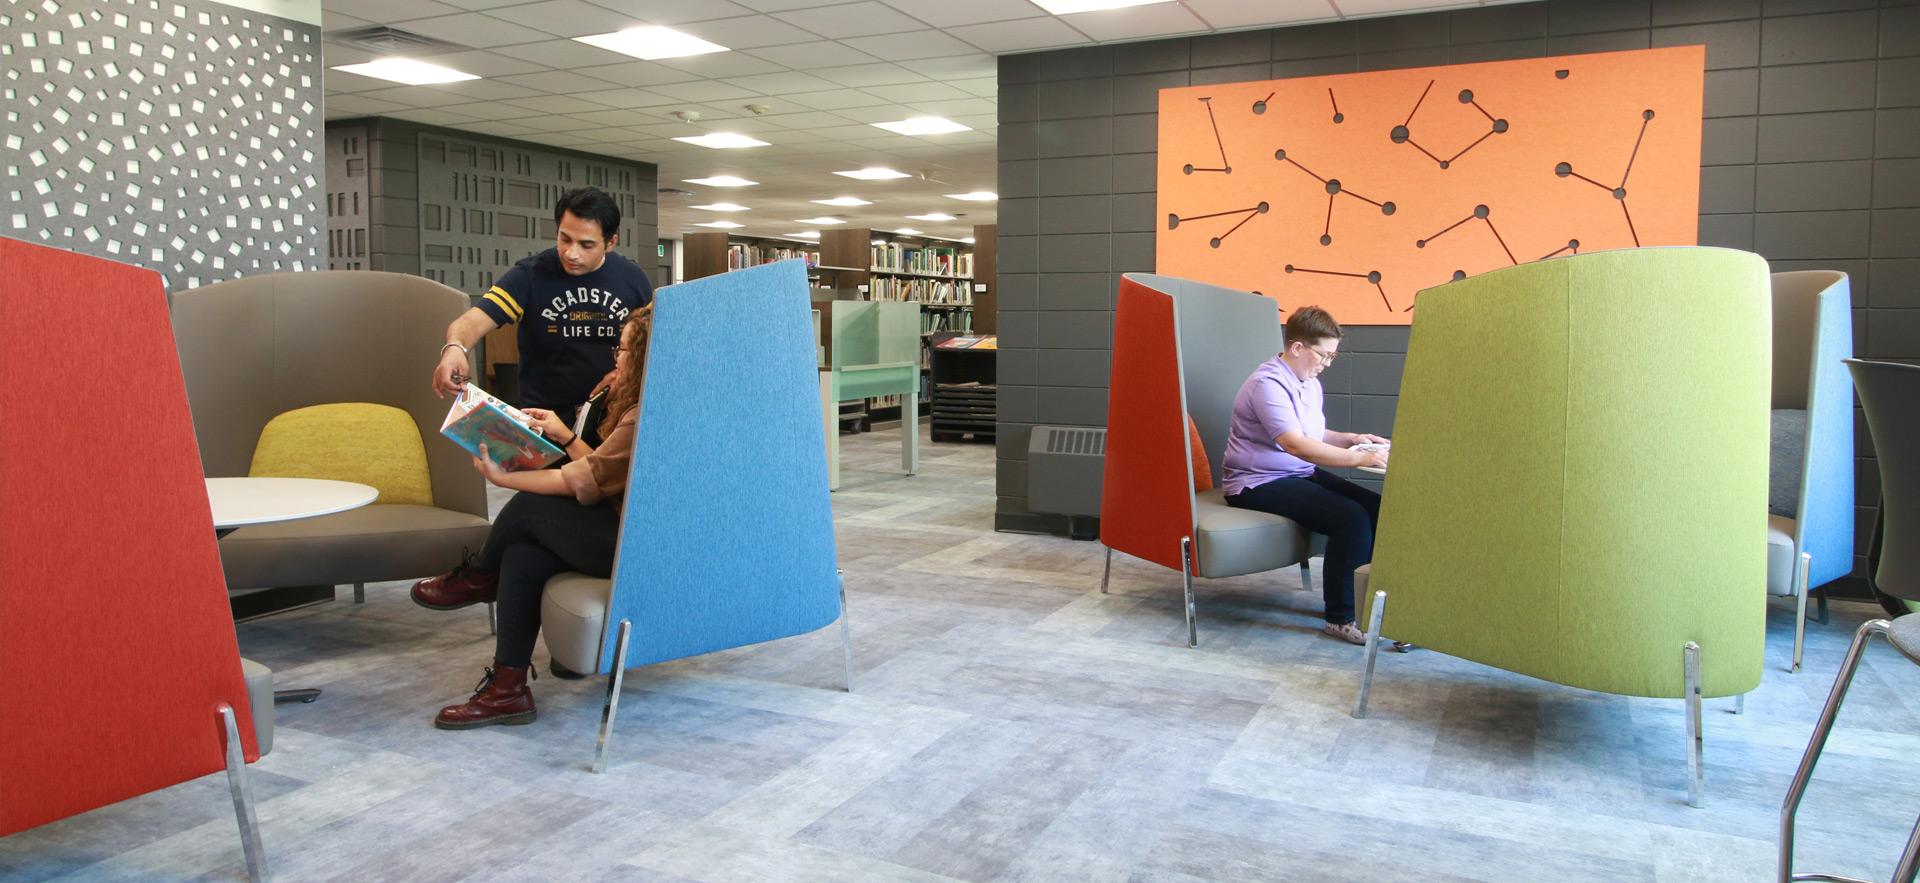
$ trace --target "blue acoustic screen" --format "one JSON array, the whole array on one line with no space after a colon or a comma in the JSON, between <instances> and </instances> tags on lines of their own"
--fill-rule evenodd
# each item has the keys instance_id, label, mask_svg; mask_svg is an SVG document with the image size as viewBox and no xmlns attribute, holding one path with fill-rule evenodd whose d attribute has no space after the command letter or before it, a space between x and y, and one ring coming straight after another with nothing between
<instances>
[{"instance_id":1,"label":"blue acoustic screen","mask_svg":"<svg viewBox=\"0 0 1920 883\"><path fill-rule=\"evenodd\" d=\"M601 673L611 673L619 621L633 623L627 665L632 667L801 634L831 624L841 612L810 301L803 262L791 260L672 285L658 291L636 438L601 656Z\"/></svg>"},{"instance_id":2,"label":"blue acoustic screen","mask_svg":"<svg viewBox=\"0 0 1920 883\"><path fill-rule=\"evenodd\" d=\"M1817 587L1850 574L1854 564L1855 486L1853 391L1845 360L1852 357L1852 325L1850 279L1844 276L1820 293L1809 391L1807 445L1800 513L1803 550L1813 555L1807 587Z\"/></svg>"}]
</instances>

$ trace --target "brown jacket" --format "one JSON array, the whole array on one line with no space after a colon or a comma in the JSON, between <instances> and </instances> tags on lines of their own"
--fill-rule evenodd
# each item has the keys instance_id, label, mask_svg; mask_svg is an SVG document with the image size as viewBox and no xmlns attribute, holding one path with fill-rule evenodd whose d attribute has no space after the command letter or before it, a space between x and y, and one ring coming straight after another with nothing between
<instances>
[{"instance_id":1,"label":"brown jacket","mask_svg":"<svg viewBox=\"0 0 1920 883\"><path fill-rule=\"evenodd\" d=\"M562 476L580 504L590 506L625 492L634 445L639 407L628 408L602 444L583 458L566 463L561 469Z\"/></svg>"}]
</instances>

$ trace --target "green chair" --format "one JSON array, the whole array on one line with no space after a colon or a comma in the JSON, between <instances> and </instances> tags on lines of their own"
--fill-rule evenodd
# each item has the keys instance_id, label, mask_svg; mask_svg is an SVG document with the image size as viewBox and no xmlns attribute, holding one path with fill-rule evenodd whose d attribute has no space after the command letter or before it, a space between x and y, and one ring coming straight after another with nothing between
<instances>
[{"instance_id":1,"label":"green chair","mask_svg":"<svg viewBox=\"0 0 1920 883\"><path fill-rule=\"evenodd\" d=\"M920 385L920 306L918 302L833 300L820 302L830 317L830 337L826 350L827 367L820 376L823 423L826 434L830 491L840 487L838 402L884 396L901 396L902 470L910 476L918 471L918 401Z\"/></svg>"},{"instance_id":2,"label":"green chair","mask_svg":"<svg viewBox=\"0 0 1920 883\"><path fill-rule=\"evenodd\" d=\"M1386 481L1375 555L1355 586L1369 623L1364 670L1354 715L1364 717L1380 635L1558 684L1617 694L1687 700L1690 805L1701 801L1701 697L1742 695L1759 684L1764 647L1766 563L1770 309L1768 267L1757 255L1714 248L1650 248L1577 255L1503 269L1422 292L1413 328L1396 419L1395 456Z\"/></svg>"}]
</instances>

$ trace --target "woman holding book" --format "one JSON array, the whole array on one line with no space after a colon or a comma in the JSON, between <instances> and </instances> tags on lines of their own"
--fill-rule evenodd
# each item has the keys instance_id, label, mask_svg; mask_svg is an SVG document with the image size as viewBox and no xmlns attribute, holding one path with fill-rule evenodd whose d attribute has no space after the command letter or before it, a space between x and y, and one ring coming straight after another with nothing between
<instances>
[{"instance_id":1,"label":"woman holding book","mask_svg":"<svg viewBox=\"0 0 1920 883\"><path fill-rule=\"evenodd\" d=\"M606 578L611 573L624 493L632 454L650 330L651 308L635 309L623 325L606 417L599 427L602 445L592 448L550 411L527 408L547 437L563 448L571 459L562 468L505 472L484 456L473 458L474 467L494 485L518 491L495 519L482 553L445 575L418 581L410 594L419 605L438 610L452 610L490 601L496 604L498 630L494 660L470 700L439 710L434 725L451 730L498 724L527 724L537 716L529 684L532 651L540 628L541 601L547 579L569 570ZM562 678L583 677L555 663L552 672Z\"/></svg>"}]
</instances>

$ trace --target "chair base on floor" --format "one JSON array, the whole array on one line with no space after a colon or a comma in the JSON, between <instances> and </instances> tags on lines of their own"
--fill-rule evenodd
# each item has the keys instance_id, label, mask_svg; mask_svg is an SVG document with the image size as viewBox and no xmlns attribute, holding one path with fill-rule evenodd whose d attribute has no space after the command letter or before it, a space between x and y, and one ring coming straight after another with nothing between
<instances>
[{"instance_id":1,"label":"chair base on floor","mask_svg":"<svg viewBox=\"0 0 1920 883\"><path fill-rule=\"evenodd\" d=\"M276 690L273 695L273 701L277 704L291 702L312 703L323 693L321 688L298 688L296 689Z\"/></svg>"},{"instance_id":2,"label":"chair base on floor","mask_svg":"<svg viewBox=\"0 0 1920 883\"><path fill-rule=\"evenodd\" d=\"M226 770L230 793L233 802L249 879L257 883L268 878L268 867L260 835L250 778L246 766L235 714L231 706L223 702L215 707L221 721Z\"/></svg>"}]
</instances>

